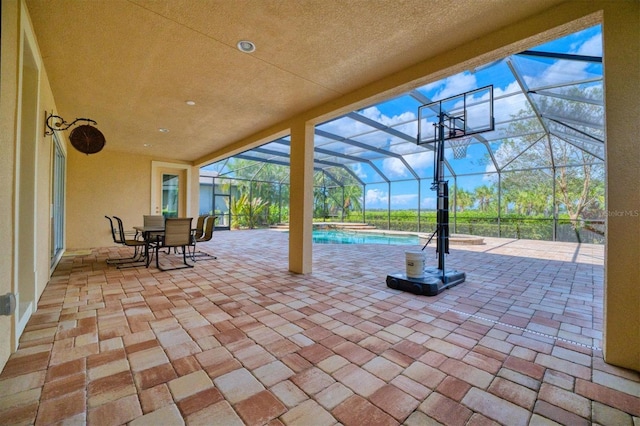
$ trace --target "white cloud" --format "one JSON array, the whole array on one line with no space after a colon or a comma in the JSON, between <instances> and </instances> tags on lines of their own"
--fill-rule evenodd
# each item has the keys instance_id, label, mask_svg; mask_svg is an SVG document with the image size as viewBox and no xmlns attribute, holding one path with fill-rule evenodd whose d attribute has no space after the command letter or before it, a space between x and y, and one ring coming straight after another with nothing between
<instances>
[{"instance_id":1,"label":"white cloud","mask_svg":"<svg viewBox=\"0 0 640 426\"><path fill-rule=\"evenodd\" d=\"M397 124L415 120L416 116L414 112L408 111L404 112L401 114L390 117L384 114L375 106L364 109L361 114L366 117L390 127Z\"/></svg>"},{"instance_id":2,"label":"white cloud","mask_svg":"<svg viewBox=\"0 0 640 426\"><path fill-rule=\"evenodd\" d=\"M435 100L443 99L463 93L476 88L477 87L477 83L475 75L468 72L464 72L446 78L444 81L444 86L438 91L434 97Z\"/></svg>"},{"instance_id":3,"label":"white cloud","mask_svg":"<svg viewBox=\"0 0 640 426\"><path fill-rule=\"evenodd\" d=\"M602 39L601 34L597 34L580 44L578 43L572 45L572 50L574 50L576 54L582 55L593 56L602 56Z\"/></svg>"},{"instance_id":4,"label":"white cloud","mask_svg":"<svg viewBox=\"0 0 640 426\"><path fill-rule=\"evenodd\" d=\"M501 99L502 95L510 94L516 92L521 92L521 88L515 80L503 89L494 87L494 117L496 122L499 122L509 120L512 116L517 114L522 110L527 110L528 103L525 96L507 96ZM496 105L495 99L498 99L499 105Z\"/></svg>"},{"instance_id":5,"label":"white cloud","mask_svg":"<svg viewBox=\"0 0 640 426\"><path fill-rule=\"evenodd\" d=\"M546 86L571 81L578 81L589 78L591 75L588 71L589 63L581 61L576 61L558 60L541 70L529 75L524 76L525 81L530 88L534 89L541 86Z\"/></svg>"},{"instance_id":6,"label":"white cloud","mask_svg":"<svg viewBox=\"0 0 640 426\"><path fill-rule=\"evenodd\" d=\"M404 159L414 171L431 167L433 163L433 151L421 151L410 154L406 153L406 143L393 145L388 149L392 152L402 154ZM388 157L383 162L383 172L389 177L397 178L408 177L413 177L403 162L396 158Z\"/></svg>"},{"instance_id":7,"label":"white cloud","mask_svg":"<svg viewBox=\"0 0 640 426\"><path fill-rule=\"evenodd\" d=\"M417 153L405 155L404 158L414 170L425 169L433 166L433 159L434 153L433 151L426 151Z\"/></svg>"},{"instance_id":8,"label":"white cloud","mask_svg":"<svg viewBox=\"0 0 640 426\"><path fill-rule=\"evenodd\" d=\"M375 207L377 205L386 204L388 200L388 196L387 192L377 189L370 189L366 191L365 201L368 207L369 206Z\"/></svg>"},{"instance_id":9,"label":"white cloud","mask_svg":"<svg viewBox=\"0 0 640 426\"><path fill-rule=\"evenodd\" d=\"M486 173L496 173L497 171L497 170L493 162L492 161L487 163L485 170ZM502 146L495 152L497 153L493 155L495 155L499 152L502 147Z\"/></svg>"},{"instance_id":10,"label":"white cloud","mask_svg":"<svg viewBox=\"0 0 640 426\"><path fill-rule=\"evenodd\" d=\"M409 175L408 170L404 164L398 159L393 157L383 159L383 172L387 177L392 178L396 178L405 177Z\"/></svg>"},{"instance_id":11,"label":"white cloud","mask_svg":"<svg viewBox=\"0 0 640 426\"><path fill-rule=\"evenodd\" d=\"M359 121L348 118L341 118L333 121L322 126L325 131L343 136L348 138L375 130L370 126ZM416 114L410 111L404 112L398 115L388 116L382 113L376 106L372 106L361 111L361 115L378 122L386 126L393 126L402 123L409 122L416 119Z\"/></svg>"},{"instance_id":12,"label":"white cloud","mask_svg":"<svg viewBox=\"0 0 640 426\"><path fill-rule=\"evenodd\" d=\"M405 115L409 118L414 121L405 122L405 123L394 126L394 129L411 136L414 137L417 135L418 127L416 119L416 114L412 113Z\"/></svg>"},{"instance_id":13,"label":"white cloud","mask_svg":"<svg viewBox=\"0 0 640 426\"><path fill-rule=\"evenodd\" d=\"M498 182L498 174L494 172L495 173L491 173L489 169L482 177L482 182L487 182L493 184L497 184Z\"/></svg>"},{"instance_id":14,"label":"white cloud","mask_svg":"<svg viewBox=\"0 0 640 426\"><path fill-rule=\"evenodd\" d=\"M367 177L367 173L363 170L362 163L352 163L351 165L351 169L356 175L362 179L366 179Z\"/></svg>"},{"instance_id":15,"label":"white cloud","mask_svg":"<svg viewBox=\"0 0 640 426\"><path fill-rule=\"evenodd\" d=\"M421 208L426 209L436 209L437 207L437 198L433 197L426 197L422 199L421 204Z\"/></svg>"},{"instance_id":16,"label":"white cloud","mask_svg":"<svg viewBox=\"0 0 640 426\"><path fill-rule=\"evenodd\" d=\"M417 194L402 194L400 195L395 195L391 197L391 208L406 207L416 207L416 204L418 196Z\"/></svg>"},{"instance_id":17,"label":"white cloud","mask_svg":"<svg viewBox=\"0 0 640 426\"><path fill-rule=\"evenodd\" d=\"M362 133L371 129L371 128L363 123L347 118L339 118L341 119L334 120L326 124L322 125L322 129L330 133L341 135L347 137L357 134Z\"/></svg>"}]
</instances>

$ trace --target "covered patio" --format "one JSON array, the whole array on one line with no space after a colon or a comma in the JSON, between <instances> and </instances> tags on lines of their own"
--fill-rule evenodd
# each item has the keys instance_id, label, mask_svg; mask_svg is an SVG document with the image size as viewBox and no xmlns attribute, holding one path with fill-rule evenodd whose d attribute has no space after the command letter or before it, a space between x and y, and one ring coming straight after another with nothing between
<instances>
[{"instance_id":1,"label":"covered patio","mask_svg":"<svg viewBox=\"0 0 640 426\"><path fill-rule=\"evenodd\" d=\"M640 262L640 153L638 112L640 108L640 5L637 1L573 0L426 2L422 0L354 2L329 1L7 0L1 2L0 157L0 236L6 244L0 262L0 424L322 424L638 424L640 420ZM415 210L427 216L430 203L424 201L431 175L402 157L423 158L415 133L402 127L417 120L378 122L369 106L385 104L381 114L394 118L394 100L409 97L413 107L471 89L419 93L419 89L453 75L455 84L486 66L502 68L515 78L496 100L532 99L577 102L606 115L606 121L585 120L588 114L559 114L554 109L534 108L527 117L547 128L501 137L468 142L471 170L454 151L446 175L458 189L473 190L479 210L491 205L484 196L479 203L480 176L491 173L495 180L497 211L516 210L530 201L508 198L530 155L551 148L551 157L537 156L534 175L521 180L553 187L541 210L553 238L561 241L559 204L563 171L593 168L599 178L597 221L606 245L555 243L508 240L500 213L485 246L453 247L447 264L468 274L465 283L430 298L390 290L384 276L404 268L404 246L318 246L311 241L317 194L327 204L323 218L348 220L329 203L334 188L344 209L348 182L318 192L316 166L323 165L325 182L354 160L373 170L366 181L353 169L365 190L389 207L392 196L416 196ZM128 228L139 224L147 214L197 218L200 169L241 154L276 164L285 150L288 160L288 234L263 231L216 233L208 247L219 259L198 263L194 269L170 272L141 268L122 270L106 264L107 257L129 254L115 245L103 216L120 216ZM596 88L592 97L566 92L550 80L531 81L532 63L554 61L586 63L597 72L571 81ZM560 51L535 47L596 26L602 30L601 50ZM77 148L65 123L93 122L108 142L93 156ZM382 170L387 165L402 165L407 191L393 184L393 174ZM335 127L344 122L363 126L363 132L341 132ZM376 205L368 202L356 221L369 221ZM419 213L413 232L434 229ZM586 155L564 161L558 154L575 148ZM505 116L496 121L511 130L522 122ZM172 182L171 204L164 199L165 182ZM460 191L452 204L464 210Z\"/></svg>"},{"instance_id":2,"label":"covered patio","mask_svg":"<svg viewBox=\"0 0 640 426\"><path fill-rule=\"evenodd\" d=\"M597 245L487 238L484 245L452 247L449 264L467 273L467 281L432 298L387 289L384 276L404 267L404 250L416 247L381 245L314 245L314 272L303 276L286 271L288 234L269 230L216 232L214 240L201 246L218 257L185 271L161 272L154 268L117 269L105 263L107 257L127 254L113 247L66 255L58 266L22 336L18 350L11 357L0 376L0 408L1 419L12 424L88 423L93 424L296 424L300 425L427 424L548 424L635 424L640 416L640 375L604 363L601 350L604 246Z\"/></svg>"}]
</instances>

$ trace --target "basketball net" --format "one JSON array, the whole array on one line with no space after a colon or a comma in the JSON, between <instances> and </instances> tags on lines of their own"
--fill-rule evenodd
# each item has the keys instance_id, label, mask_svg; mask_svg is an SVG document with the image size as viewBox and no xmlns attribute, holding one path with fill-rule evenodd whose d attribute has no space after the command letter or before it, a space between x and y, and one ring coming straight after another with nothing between
<instances>
[{"instance_id":1,"label":"basketball net","mask_svg":"<svg viewBox=\"0 0 640 426\"><path fill-rule=\"evenodd\" d=\"M468 137L463 137L455 139L451 139L448 141L453 151L454 159L462 159L466 157L467 152L467 148L471 141L472 137L466 136Z\"/></svg>"}]
</instances>

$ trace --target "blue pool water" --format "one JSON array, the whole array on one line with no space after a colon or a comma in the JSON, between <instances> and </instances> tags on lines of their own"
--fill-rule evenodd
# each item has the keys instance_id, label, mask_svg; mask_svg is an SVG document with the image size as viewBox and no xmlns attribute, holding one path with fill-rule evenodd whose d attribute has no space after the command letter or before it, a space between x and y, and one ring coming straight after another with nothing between
<instances>
[{"instance_id":1,"label":"blue pool water","mask_svg":"<svg viewBox=\"0 0 640 426\"><path fill-rule=\"evenodd\" d=\"M333 230L313 230L313 243L332 244L375 244L398 245L416 245L420 244L419 237L412 235L391 235L383 234L361 233L352 231Z\"/></svg>"}]
</instances>

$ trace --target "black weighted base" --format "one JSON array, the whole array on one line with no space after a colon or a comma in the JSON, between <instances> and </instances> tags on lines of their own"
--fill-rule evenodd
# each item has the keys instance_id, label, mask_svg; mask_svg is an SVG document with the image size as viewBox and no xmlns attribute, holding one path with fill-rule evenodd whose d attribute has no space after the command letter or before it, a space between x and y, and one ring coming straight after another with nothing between
<instances>
[{"instance_id":1,"label":"black weighted base","mask_svg":"<svg viewBox=\"0 0 640 426\"><path fill-rule=\"evenodd\" d=\"M430 296L434 296L447 289L455 286L465 281L466 277L465 273L454 270L446 271L443 278L442 271L434 267L426 267L424 278L415 278L407 277L405 273L397 273L388 275L386 279L387 286L390 288L409 292L420 295Z\"/></svg>"}]
</instances>

